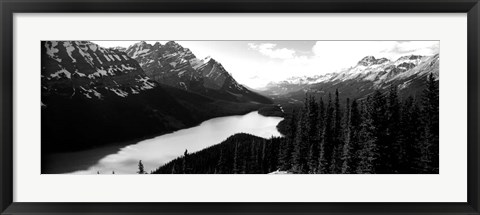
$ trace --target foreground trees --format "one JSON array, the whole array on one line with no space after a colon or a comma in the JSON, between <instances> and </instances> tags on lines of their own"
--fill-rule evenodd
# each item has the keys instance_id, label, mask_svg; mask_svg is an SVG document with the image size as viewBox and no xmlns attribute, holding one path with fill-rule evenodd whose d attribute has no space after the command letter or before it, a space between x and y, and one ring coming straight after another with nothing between
<instances>
[{"instance_id":1,"label":"foreground trees","mask_svg":"<svg viewBox=\"0 0 480 215\"><path fill-rule=\"evenodd\" d=\"M279 170L302 174L352 174L359 173L370 174L374 173L381 174L402 173L406 174L417 173L439 173L439 98L438 83L431 74L428 78L426 89L421 97L409 97L402 99L398 96L397 87L393 85L385 92L377 91L365 98L355 99L341 98L341 93L337 90L333 95L329 93L324 104L324 98L316 98L310 94L306 96L303 107L297 112L293 112L285 118L288 129L285 137L265 139L246 134L238 134L230 137L222 143L192 154L185 152L184 156L176 159L157 169L154 173L182 173L255 174L268 173Z\"/></svg>"},{"instance_id":2,"label":"foreground trees","mask_svg":"<svg viewBox=\"0 0 480 215\"><path fill-rule=\"evenodd\" d=\"M387 92L376 91L366 98L351 100L347 97L343 107L340 103L339 91L336 91L334 101L329 93L326 112L321 97L318 101L312 96L307 96L304 106L299 114L295 135L289 137L295 145L293 146L298 150L291 155L295 157L302 157L298 152L309 146L311 150L307 163L312 164L318 164L318 168L310 164L307 168L294 168L304 166L304 161L299 158L292 160L293 169L286 166L280 166L281 170L291 171L295 173L330 173L334 174L345 173L438 173L439 141L439 98L438 83L431 74L428 78L426 90L421 98L408 97L402 101L398 96L397 87L392 85ZM288 162L283 160L284 156L280 158L280 163ZM305 152L303 158L307 158ZM320 157L314 155L319 153Z\"/></svg>"}]
</instances>

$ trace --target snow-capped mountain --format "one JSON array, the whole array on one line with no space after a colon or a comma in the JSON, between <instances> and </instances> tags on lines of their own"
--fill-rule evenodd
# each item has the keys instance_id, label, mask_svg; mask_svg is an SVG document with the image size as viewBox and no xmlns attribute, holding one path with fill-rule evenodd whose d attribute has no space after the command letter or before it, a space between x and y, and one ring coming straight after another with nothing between
<instances>
[{"instance_id":1,"label":"snow-capped mountain","mask_svg":"<svg viewBox=\"0 0 480 215\"><path fill-rule=\"evenodd\" d=\"M122 141L162 134L195 125L201 122L215 117L240 114L259 109L262 104L242 103L216 100L209 97L161 84L149 78L136 60L116 48L103 48L94 43L86 41L42 41L41 46L41 97L42 131L42 149L47 153L70 150L74 151ZM222 69L213 61L201 64L203 69L197 68L196 72L204 72ZM203 82L211 88L230 86L228 85L216 85L221 78L226 80L228 76L216 77L210 82ZM139 59L141 55L141 47L135 56ZM176 48L173 43L171 48Z\"/></svg>"},{"instance_id":2,"label":"snow-capped mountain","mask_svg":"<svg viewBox=\"0 0 480 215\"><path fill-rule=\"evenodd\" d=\"M43 48L41 77L42 83L42 90L44 94L62 94L71 96L80 95L90 99L101 99L105 96L110 95L115 95L121 97L125 97L131 94L138 94L143 91L153 89L157 84L148 78L135 60L127 56L126 53L113 49L105 49L93 43L85 41L47 41L41 43Z\"/></svg>"},{"instance_id":3,"label":"snow-capped mountain","mask_svg":"<svg viewBox=\"0 0 480 215\"><path fill-rule=\"evenodd\" d=\"M140 65L151 79L163 84L215 98L233 101L251 101L263 103L269 103L268 99L253 92L237 82L227 70L217 61L208 57L204 59L199 59L187 48L185 48L173 41L167 42L164 46L158 42L152 45L142 41L129 47L126 52L130 57L138 61Z\"/></svg>"},{"instance_id":4,"label":"snow-capped mountain","mask_svg":"<svg viewBox=\"0 0 480 215\"><path fill-rule=\"evenodd\" d=\"M41 75L42 137L42 149L47 152L82 149L109 143L124 139L131 139L153 134L167 132L181 128L187 125L196 123L200 120L194 116L196 112L186 108L173 96L154 81L150 80L136 61L123 52L113 49L106 49L88 41L45 41L41 43L42 53Z\"/></svg>"},{"instance_id":5,"label":"snow-capped mountain","mask_svg":"<svg viewBox=\"0 0 480 215\"><path fill-rule=\"evenodd\" d=\"M381 89L386 87L393 83L397 85L402 89L407 87L414 83L416 79L420 79L431 73L438 79L439 71L439 55L425 56L413 55L403 56L394 61L383 58L378 59L373 56L367 56L362 59L355 65L336 73L329 73L322 75L318 75L310 77L292 77L284 81L269 83L263 91L273 95L279 95L305 91L321 92L329 88L334 86L340 90L356 90L361 91L377 89Z\"/></svg>"}]
</instances>

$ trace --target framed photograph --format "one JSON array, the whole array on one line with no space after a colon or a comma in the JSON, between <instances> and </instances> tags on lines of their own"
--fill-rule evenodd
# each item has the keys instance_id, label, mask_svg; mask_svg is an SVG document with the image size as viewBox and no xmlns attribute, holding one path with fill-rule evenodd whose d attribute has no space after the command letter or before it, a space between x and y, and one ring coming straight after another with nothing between
<instances>
[{"instance_id":1,"label":"framed photograph","mask_svg":"<svg viewBox=\"0 0 480 215\"><path fill-rule=\"evenodd\" d=\"M389 1L251 1L217 1L213 0L149 1L116 0L108 1L6 1L1 1L1 131L0 214L143 214L362 214L379 213L418 214L479 214L479 144L478 140L479 0Z\"/></svg>"}]
</instances>

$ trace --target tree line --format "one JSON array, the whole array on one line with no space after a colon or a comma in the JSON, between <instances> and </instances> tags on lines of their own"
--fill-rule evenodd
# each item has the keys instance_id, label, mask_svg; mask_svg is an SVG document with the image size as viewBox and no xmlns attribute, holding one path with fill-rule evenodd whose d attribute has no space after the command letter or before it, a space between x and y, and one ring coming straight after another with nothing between
<instances>
[{"instance_id":1,"label":"tree line","mask_svg":"<svg viewBox=\"0 0 480 215\"><path fill-rule=\"evenodd\" d=\"M151 173L164 174L262 174L279 170L300 174L390 174L439 173L439 96L438 83L431 73L428 78L422 97L398 97L398 86L392 85L383 93L379 90L364 98L353 99L341 97L337 89L333 96L330 92L326 98L307 95L303 106L287 116L284 124L287 128L285 136L265 139L246 134L238 134L230 137L221 143L192 154L185 151L184 155L160 167Z\"/></svg>"},{"instance_id":2,"label":"tree line","mask_svg":"<svg viewBox=\"0 0 480 215\"><path fill-rule=\"evenodd\" d=\"M279 149L280 142L285 138L279 137L273 137L269 139L262 138L248 134L242 133L231 136L221 143L191 154L185 151L184 155L171 161L151 173L156 174L262 174L275 171L278 167L278 159Z\"/></svg>"},{"instance_id":3,"label":"tree line","mask_svg":"<svg viewBox=\"0 0 480 215\"><path fill-rule=\"evenodd\" d=\"M398 87L392 84L385 94L378 90L365 98L351 100L347 97L342 107L338 90L335 92L334 99L330 93L325 102L321 97L318 102L313 96L307 96L300 112L292 115L289 120L290 129L281 147L279 159L280 169L287 170L297 173L320 173L324 174L355 173L438 173L439 161L439 97L438 84L433 75L429 75L422 98L415 98L410 96L403 100L398 95Z\"/></svg>"}]
</instances>

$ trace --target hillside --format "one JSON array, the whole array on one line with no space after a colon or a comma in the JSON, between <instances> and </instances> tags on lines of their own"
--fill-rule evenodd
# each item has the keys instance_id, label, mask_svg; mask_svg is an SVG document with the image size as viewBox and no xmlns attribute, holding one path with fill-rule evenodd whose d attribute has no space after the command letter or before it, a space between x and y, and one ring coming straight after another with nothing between
<instances>
[{"instance_id":1,"label":"hillside","mask_svg":"<svg viewBox=\"0 0 480 215\"><path fill-rule=\"evenodd\" d=\"M126 52L130 57L138 61L147 76L159 83L184 90L201 94L218 100L222 100L245 103L249 102L258 103L271 103L271 100L250 90L237 82L229 72L225 69L221 63L211 58L199 59L187 48L185 48L173 41L168 42L163 45L158 42L152 45L142 41L129 47Z\"/></svg>"},{"instance_id":2,"label":"hillside","mask_svg":"<svg viewBox=\"0 0 480 215\"><path fill-rule=\"evenodd\" d=\"M337 90L344 96L352 98L361 98L371 94L376 90L385 91L390 85L394 85L398 86L400 96L407 96L411 95L419 97L418 92L422 92L428 75L432 73L437 81L439 77L439 54L428 56L411 55L403 56L393 61L383 58L378 59L373 56L367 56L361 59L357 64L339 72L313 76L293 77L280 82L271 82L260 92L270 95L279 103L288 108L289 104L300 104L305 96L305 94L314 95L318 97L324 96Z\"/></svg>"},{"instance_id":3,"label":"hillside","mask_svg":"<svg viewBox=\"0 0 480 215\"><path fill-rule=\"evenodd\" d=\"M265 106L259 103L247 102L241 104L233 101L217 99L189 91L160 84L147 76L137 61L131 58L124 52L117 48L107 49L87 41L42 41L42 53L41 82L42 152L48 153L66 151L74 151L158 135L193 126L205 120L215 117L247 113Z\"/></svg>"}]
</instances>

